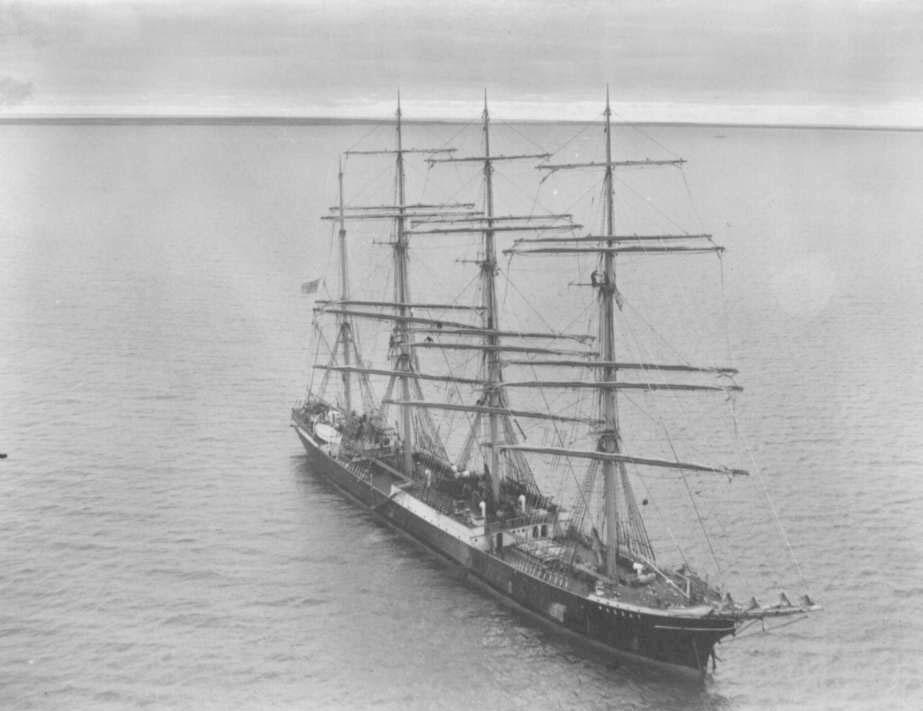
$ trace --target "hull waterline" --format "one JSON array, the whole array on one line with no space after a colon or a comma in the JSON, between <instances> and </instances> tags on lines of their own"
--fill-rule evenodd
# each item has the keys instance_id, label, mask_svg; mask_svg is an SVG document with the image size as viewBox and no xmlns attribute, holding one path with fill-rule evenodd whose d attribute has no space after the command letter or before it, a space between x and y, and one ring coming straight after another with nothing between
<instances>
[{"instance_id":1,"label":"hull waterline","mask_svg":"<svg viewBox=\"0 0 923 711\"><path fill-rule=\"evenodd\" d=\"M304 448L311 471L321 475L356 504L368 509L391 526L463 571L471 582L555 633L565 637L596 654L621 661L637 662L700 678L707 674L709 659L714 665L713 648L720 639L736 632L735 619L721 616L693 617L629 605L612 605L576 594L560 587L560 580L545 572L525 569L503 559L502 554L483 550L466 541L447 517L394 487L393 478L385 473L366 477L356 473L326 451L324 446L296 417L293 426Z\"/></svg>"}]
</instances>

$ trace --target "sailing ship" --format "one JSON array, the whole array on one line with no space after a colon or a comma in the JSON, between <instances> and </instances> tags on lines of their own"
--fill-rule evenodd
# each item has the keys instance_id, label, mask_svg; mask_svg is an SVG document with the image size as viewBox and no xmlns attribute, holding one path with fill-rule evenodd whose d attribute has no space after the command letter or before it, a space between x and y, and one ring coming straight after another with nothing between
<instances>
[{"instance_id":1,"label":"sailing ship","mask_svg":"<svg viewBox=\"0 0 923 711\"><path fill-rule=\"evenodd\" d=\"M644 455L631 449L620 427L620 395L627 392L735 393L734 368L620 360L615 323L623 298L616 279L617 259L626 255L722 253L709 234L623 234L615 230L614 171L676 165L684 160L618 160L613 157L611 109L607 90L601 156L591 161L553 164L551 153L491 153L491 123L485 95L479 155L459 156L454 148L406 148L399 97L393 148L346 151L346 156L393 156L395 197L392 204L355 205L345 203L341 157L338 201L323 218L337 226L339 294L315 303L316 324L333 319L328 361L313 364L322 379L292 411L292 424L307 453L309 466L349 497L468 573L469 578L532 616L599 651L704 675L716 662L715 644L756 621L801 615L819 608L807 595L793 603L782 592L776 604L739 603L686 562L672 566L662 562L653 546L632 481L637 471L661 470L686 476L746 476L743 469ZM513 329L502 325L497 282L499 263L497 238L515 237L505 252L511 259L548 255L561 259L590 257L596 265L586 286L594 301L598 334ZM603 217L600 233L587 232L567 213L507 214L496 211L493 180L496 163L534 161L544 180L575 169L601 174ZM413 301L408 265L411 240L464 235L479 239L478 302ZM393 264L392 299L357 299L350 294L348 223L374 221L388 225ZM483 175L483 202L411 202L406 195L406 161L422 157L430 167L474 165ZM361 351L357 322L385 322L389 328L387 357L375 363ZM559 435L546 444L524 439L520 421L582 429L585 446L569 446ZM421 368L421 353L473 354L477 373L439 373ZM525 397L516 405L517 394L553 391L590 398L592 413L541 406L545 397ZM556 466L577 482L575 504L567 506L544 491L537 480L549 481ZM465 416L465 437L450 438L435 424L440 412ZM424 387L435 383L456 388L457 397L427 398ZM568 373L559 377L510 378L517 368ZM371 377L387 382L384 397L375 397Z\"/></svg>"}]
</instances>

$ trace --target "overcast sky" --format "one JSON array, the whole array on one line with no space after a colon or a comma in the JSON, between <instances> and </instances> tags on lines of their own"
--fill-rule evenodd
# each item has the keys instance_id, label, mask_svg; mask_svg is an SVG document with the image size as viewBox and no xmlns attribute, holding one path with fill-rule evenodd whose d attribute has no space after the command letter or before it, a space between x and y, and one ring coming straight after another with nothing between
<instances>
[{"instance_id":1,"label":"overcast sky","mask_svg":"<svg viewBox=\"0 0 923 711\"><path fill-rule=\"evenodd\" d=\"M291 3L251 0L236 3L162 0L158 2L3 2L0 6L0 112L285 114L371 116L389 115L399 87L409 115L469 118L487 88L495 111L507 118L596 118L607 81L620 116L631 119L864 124L923 126L923 3L919 0L690 0L507 0L479 1L343 0Z\"/></svg>"}]
</instances>

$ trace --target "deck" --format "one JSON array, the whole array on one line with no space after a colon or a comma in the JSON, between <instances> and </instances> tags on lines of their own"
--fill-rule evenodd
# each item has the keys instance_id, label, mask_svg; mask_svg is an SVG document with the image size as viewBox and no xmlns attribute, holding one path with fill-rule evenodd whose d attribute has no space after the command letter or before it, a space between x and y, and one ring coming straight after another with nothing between
<instances>
[{"instance_id":1,"label":"deck","mask_svg":"<svg viewBox=\"0 0 923 711\"><path fill-rule=\"evenodd\" d=\"M381 452L365 452L345 465L356 476L370 482L377 489L386 493L397 487L444 515L471 529L484 526L488 535L504 534L504 544L493 548L493 554L520 571L581 596L597 595L612 602L657 609L690 607L690 602L681 590L682 577L671 573L672 582L668 582L663 575L656 575L648 582L641 582L628 559L620 556L618 568L617 582L597 572L593 564L594 554L589 548L556 536L553 528L554 516L544 509L528 509L518 515L488 521L485 525L473 499L460 499L446 492L436 482L428 486L425 481L410 479L396 468L397 462L392 452L385 450Z\"/></svg>"}]
</instances>

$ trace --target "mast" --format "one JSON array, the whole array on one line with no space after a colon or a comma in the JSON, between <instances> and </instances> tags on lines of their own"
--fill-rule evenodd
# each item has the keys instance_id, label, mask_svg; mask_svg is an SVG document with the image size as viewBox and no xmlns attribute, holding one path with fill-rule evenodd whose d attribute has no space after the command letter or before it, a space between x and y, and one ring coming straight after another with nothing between
<instances>
[{"instance_id":1,"label":"mast","mask_svg":"<svg viewBox=\"0 0 923 711\"><path fill-rule=\"evenodd\" d=\"M481 276L483 287L484 326L487 331L484 338L487 381L487 405L491 408L499 408L503 405L501 392L498 386L502 378L500 356L496 347L499 343L499 338L495 331L499 328L495 278L497 264L495 251L493 190L492 179L493 169L490 152L489 115L485 89L483 117L485 202L484 259L481 265ZM499 501L501 476L500 467L500 450L494 445L490 450L491 465L489 478L494 505ZM489 419L490 443L499 443L499 415L495 409L490 409Z\"/></svg>"},{"instance_id":2,"label":"mast","mask_svg":"<svg viewBox=\"0 0 923 711\"><path fill-rule=\"evenodd\" d=\"M616 361L614 331L614 295L616 291L615 253L608 250L603 253L603 276L598 286L600 345L600 360L606 364L597 371L599 381L614 381L618 371L610 364ZM611 577L616 577L617 555L619 546L617 496L617 463L608 458L603 461L606 534L606 548L605 573ZM598 442L600 452L619 453L619 433L616 388L604 388L599 392L601 415L604 424ZM612 163L611 114L608 85L607 87L605 117L606 157L605 184L606 235L611 238L606 244L613 247L614 225L614 205Z\"/></svg>"},{"instance_id":3,"label":"mast","mask_svg":"<svg viewBox=\"0 0 923 711\"><path fill-rule=\"evenodd\" d=\"M531 359L522 362L528 365L591 367L596 371L593 382L539 378L528 381L499 383L501 388L520 387L562 388L571 389L591 387L596 389L600 426L595 451L589 453L561 448L536 450L532 447L500 445L500 449L507 452L540 451L550 454L588 458L597 462L588 471L582 491L589 491L595 480L598 464L604 476L603 515L606 538L603 571L610 578L616 578L620 537L627 535L627 550L653 559L653 551L631 489L625 464L662 465L662 460L628 456L622 452L617 390L630 389L649 391L740 391L738 385L622 381L617 378L620 369L659 370L686 373L710 373L720 376L733 376L733 368L691 366L684 364L637 363L617 361L615 338L615 307L620 306L615 260L618 254L656 255L721 253L723 248L714 244L709 234L619 234L615 233L613 169L620 168L676 167L686 162L682 159L613 161L610 95L607 86L604 118L605 160L556 164L545 162L535 167L552 174L558 171L604 168L604 206L605 224L601 234L570 235L516 239L513 249L504 250L505 254L551 255L596 253L598 261L591 284L597 291L599 344L594 353L583 355L596 357L594 361L567 359ZM626 521L620 522L620 508L627 513ZM703 471L702 466L689 466L692 471ZM688 468L677 462L679 469ZM662 243L649 246L650 241Z\"/></svg>"},{"instance_id":4,"label":"mast","mask_svg":"<svg viewBox=\"0 0 923 711\"><path fill-rule=\"evenodd\" d=\"M422 411L422 417L415 419L414 398L422 399L416 372L417 366L412 337L421 324L433 324L438 327L448 322L443 319L416 318L413 314L413 308L458 309L457 304L413 303L410 298L409 271L409 238L413 233L409 228L409 220L428 218L444 219L448 217L468 218L480 216L473 203L448 202L430 203L408 203L406 197L405 154L452 154L457 149L444 147L428 148L404 146L400 95L398 91L395 126L396 147L368 150L346 150L345 155L393 155L395 159L395 198L390 205L344 205L342 194L338 205L329 208L331 214L323 216L323 220L337 221L340 226L341 235L345 235L345 223L353 221L388 220L394 223L393 239L388 241L392 248L394 269L393 294L390 300L352 300L345 290L339 300L319 302L319 311L334 314L347 320L353 317L378 318L394 322L389 350L392 365L386 398L390 402L410 403L401 407L402 466L408 475L413 472L413 453L416 447L444 449L426 410ZM342 368L327 368L327 373L338 370L344 378L349 374L359 374L366 403L374 402L365 377L372 371L362 367L352 367L348 356ZM473 329L480 335L484 330L479 323L455 323L453 327L465 331ZM349 341L353 349L353 364L362 365L351 334ZM383 311L355 311L350 306L371 306L387 310ZM392 388L399 381L400 401L391 399ZM422 429L415 432L414 423Z\"/></svg>"},{"instance_id":5,"label":"mast","mask_svg":"<svg viewBox=\"0 0 923 711\"><path fill-rule=\"evenodd\" d=\"M338 202L339 212L339 230L338 234L340 257L340 299L345 302L349 300L349 292L344 202L342 157L339 162L338 175L339 198ZM350 351L352 336L348 316L340 314L339 340L343 349L343 361L345 366L350 366ZM345 397L345 405L347 414L352 413L351 373L347 370L342 373Z\"/></svg>"},{"instance_id":6,"label":"mast","mask_svg":"<svg viewBox=\"0 0 923 711\"><path fill-rule=\"evenodd\" d=\"M398 91L396 117L396 136L397 140L396 163L397 185L397 213L395 217L396 237L394 244L395 286L394 291L394 301L399 304L398 313L401 318L395 322L395 332L397 336L399 352L395 364L395 370L401 370L406 373L412 370L412 356L409 323L409 308L405 305L410 302L408 279L408 253L407 236L405 232L406 209L405 198L405 175L404 170L400 95ZM403 461L405 474L411 477L413 470L413 445L412 414L410 406L402 406ZM402 400L410 401L410 378L406 374L401 377Z\"/></svg>"},{"instance_id":7,"label":"mast","mask_svg":"<svg viewBox=\"0 0 923 711\"><path fill-rule=\"evenodd\" d=\"M584 334L502 331L499 326L496 280L498 266L495 239L496 233L517 232L572 231L580 227L572 222L570 214L522 215L494 215L493 168L497 161L549 159L550 153L509 154L492 154L490 142L490 119L485 90L482 118L483 150L482 155L426 159L430 165L445 163L479 163L483 171L484 189L483 213L478 216L448 216L454 219L421 220L414 222L409 234L430 236L475 233L483 234L483 254L478 263L480 269L482 328L443 328L438 331L443 336L480 336L480 343L469 346L482 351L483 395L479 401L458 466L466 465L474 442L483 437L482 444L490 449L490 456L484 455L485 468L489 469L491 497L495 503L499 501L503 475L499 444L516 443L517 438L507 405L508 399L503 389L503 368L501 338L569 338L583 342L593 338ZM514 451L515 461L506 472L514 472L516 480L537 493L538 488L527 462ZM448 344L447 347L469 347L463 344ZM420 333L429 329L416 327L415 332ZM486 418L487 434L482 433Z\"/></svg>"}]
</instances>

